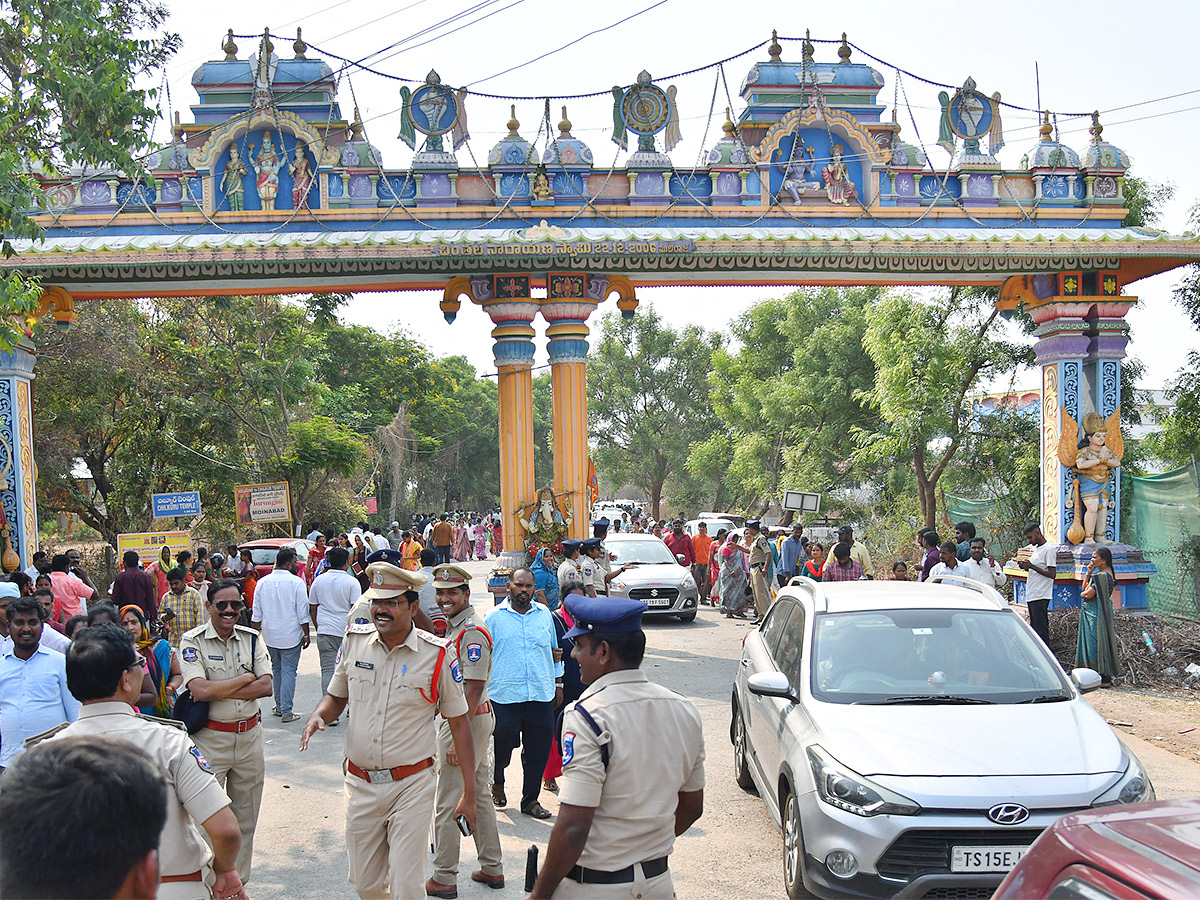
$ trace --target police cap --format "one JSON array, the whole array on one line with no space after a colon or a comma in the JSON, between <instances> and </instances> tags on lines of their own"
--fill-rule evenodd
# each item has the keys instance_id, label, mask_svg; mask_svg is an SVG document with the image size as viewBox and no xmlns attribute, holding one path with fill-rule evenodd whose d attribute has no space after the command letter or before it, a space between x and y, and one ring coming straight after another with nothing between
<instances>
[{"instance_id":1,"label":"police cap","mask_svg":"<svg viewBox=\"0 0 1200 900\"><path fill-rule=\"evenodd\" d=\"M591 552L601 549L601 538L596 537L581 541L581 547L584 552Z\"/></svg>"},{"instance_id":2,"label":"police cap","mask_svg":"<svg viewBox=\"0 0 1200 900\"><path fill-rule=\"evenodd\" d=\"M573 638L594 632L619 633L642 631L642 616L648 607L644 602L624 598L604 597L590 597L572 593L564 601L575 622L574 627L567 632L566 637Z\"/></svg>"},{"instance_id":3,"label":"police cap","mask_svg":"<svg viewBox=\"0 0 1200 900\"><path fill-rule=\"evenodd\" d=\"M452 564L445 564L435 568L433 572L433 588L461 588L468 589L471 577L470 573L460 566Z\"/></svg>"},{"instance_id":4,"label":"police cap","mask_svg":"<svg viewBox=\"0 0 1200 900\"><path fill-rule=\"evenodd\" d=\"M583 542L576 539L570 539L562 541L562 547L564 554L569 556L577 551L581 548Z\"/></svg>"}]
</instances>

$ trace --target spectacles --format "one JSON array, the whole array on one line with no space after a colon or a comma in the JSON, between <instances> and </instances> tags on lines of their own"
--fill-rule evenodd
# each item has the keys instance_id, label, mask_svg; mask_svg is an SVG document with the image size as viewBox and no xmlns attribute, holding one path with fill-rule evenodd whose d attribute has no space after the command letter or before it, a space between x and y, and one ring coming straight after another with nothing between
<instances>
[{"instance_id":1,"label":"spectacles","mask_svg":"<svg viewBox=\"0 0 1200 900\"><path fill-rule=\"evenodd\" d=\"M138 672L142 672L143 665L141 661L135 661L134 663L127 667L126 671L130 671L131 672L137 670Z\"/></svg>"},{"instance_id":2,"label":"spectacles","mask_svg":"<svg viewBox=\"0 0 1200 900\"><path fill-rule=\"evenodd\" d=\"M242 609L244 605L243 601L237 600L229 600L225 601L213 601L213 606L220 611L231 610L236 611Z\"/></svg>"},{"instance_id":3,"label":"spectacles","mask_svg":"<svg viewBox=\"0 0 1200 900\"><path fill-rule=\"evenodd\" d=\"M372 605L377 605L392 609L399 608L402 603L407 603L408 601L404 598L388 599L374 598L370 601Z\"/></svg>"}]
</instances>

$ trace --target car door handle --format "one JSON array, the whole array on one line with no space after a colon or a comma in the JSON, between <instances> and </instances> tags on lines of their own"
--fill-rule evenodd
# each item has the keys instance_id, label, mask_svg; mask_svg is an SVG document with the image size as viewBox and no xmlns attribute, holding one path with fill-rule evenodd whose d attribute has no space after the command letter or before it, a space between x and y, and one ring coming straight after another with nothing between
<instances>
[{"instance_id":1,"label":"car door handle","mask_svg":"<svg viewBox=\"0 0 1200 900\"><path fill-rule=\"evenodd\" d=\"M741 660L741 664L743 667L747 667L751 664L748 658L743 657Z\"/></svg>"}]
</instances>

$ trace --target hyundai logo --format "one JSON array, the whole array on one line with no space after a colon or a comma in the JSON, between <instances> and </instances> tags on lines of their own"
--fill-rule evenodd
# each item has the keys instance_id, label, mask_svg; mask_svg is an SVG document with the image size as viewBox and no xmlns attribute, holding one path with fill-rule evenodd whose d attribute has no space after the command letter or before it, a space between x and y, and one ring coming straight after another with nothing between
<instances>
[{"instance_id":1,"label":"hyundai logo","mask_svg":"<svg viewBox=\"0 0 1200 900\"><path fill-rule=\"evenodd\" d=\"M1029 810L1020 804L1007 803L994 805L987 813L989 819L997 824L1006 825L1015 825L1025 822L1029 816Z\"/></svg>"}]
</instances>

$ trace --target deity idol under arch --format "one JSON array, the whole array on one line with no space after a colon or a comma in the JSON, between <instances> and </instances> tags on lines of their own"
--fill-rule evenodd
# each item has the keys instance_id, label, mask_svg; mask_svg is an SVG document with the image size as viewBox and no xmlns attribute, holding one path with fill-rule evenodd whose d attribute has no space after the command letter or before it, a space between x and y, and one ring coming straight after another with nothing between
<instances>
[{"instance_id":1,"label":"deity idol under arch","mask_svg":"<svg viewBox=\"0 0 1200 900\"><path fill-rule=\"evenodd\" d=\"M285 161L276 150L269 131L264 136L257 156L255 160L257 169L256 180L257 189L263 209L276 209L279 189L279 173Z\"/></svg>"}]
</instances>

